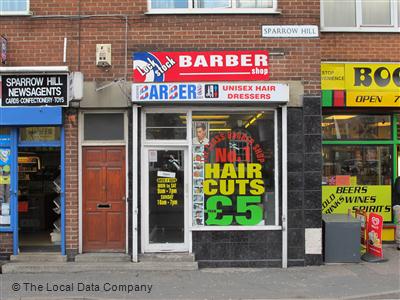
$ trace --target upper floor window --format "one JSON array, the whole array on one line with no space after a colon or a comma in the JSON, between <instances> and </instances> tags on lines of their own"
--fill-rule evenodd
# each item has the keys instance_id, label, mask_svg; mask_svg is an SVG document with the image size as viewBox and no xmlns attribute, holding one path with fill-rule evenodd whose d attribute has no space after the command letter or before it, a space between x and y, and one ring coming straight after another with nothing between
<instances>
[{"instance_id":1,"label":"upper floor window","mask_svg":"<svg viewBox=\"0 0 400 300\"><path fill-rule=\"evenodd\" d=\"M277 12L277 0L149 0L149 13L169 13L173 14L182 13L272 13Z\"/></svg>"},{"instance_id":2,"label":"upper floor window","mask_svg":"<svg viewBox=\"0 0 400 300\"><path fill-rule=\"evenodd\" d=\"M396 32L400 32L399 23L400 25L400 0L345 0L341 1L331 0L321 0L321 29L327 31L355 31L384 32L389 31Z\"/></svg>"},{"instance_id":3,"label":"upper floor window","mask_svg":"<svg viewBox=\"0 0 400 300\"><path fill-rule=\"evenodd\" d=\"M29 13L29 0L0 0L0 15L25 15Z\"/></svg>"}]
</instances>

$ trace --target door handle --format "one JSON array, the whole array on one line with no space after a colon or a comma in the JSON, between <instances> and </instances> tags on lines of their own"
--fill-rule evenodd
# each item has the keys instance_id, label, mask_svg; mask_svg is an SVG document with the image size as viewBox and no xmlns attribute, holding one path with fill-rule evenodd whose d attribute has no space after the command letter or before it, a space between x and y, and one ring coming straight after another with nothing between
<instances>
[{"instance_id":1,"label":"door handle","mask_svg":"<svg viewBox=\"0 0 400 300\"><path fill-rule=\"evenodd\" d=\"M97 206L98 209L109 209L111 208L111 204L109 203L98 203Z\"/></svg>"}]
</instances>

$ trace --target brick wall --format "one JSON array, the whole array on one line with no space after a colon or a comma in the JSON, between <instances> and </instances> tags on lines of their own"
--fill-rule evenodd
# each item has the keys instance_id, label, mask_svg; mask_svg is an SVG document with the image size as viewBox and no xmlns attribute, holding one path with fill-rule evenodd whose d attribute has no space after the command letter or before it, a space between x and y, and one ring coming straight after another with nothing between
<instances>
[{"instance_id":1,"label":"brick wall","mask_svg":"<svg viewBox=\"0 0 400 300\"><path fill-rule=\"evenodd\" d=\"M8 232L4 232L0 233L0 260L5 259L9 259L9 256L12 255L13 251L13 234Z\"/></svg>"},{"instance_id":2,"label":"brick wall","mask_svg":"<svg viewBox=\"0 0 400 300\"><path fill-rule=\"evenodd\" d=\"M73 257L78 253L79 237L79 227L78 219L79 221L78 198L78 113L76 109L66 109L64 114L65 142L65 181L66 218L66 225L65 229L66 233L66 251L69 258Z\"/></svg>"},{"instance_id":3,"label":"brick wall","mask_svg":"<svg viewBox=\"0 0 400 300\"><path fill-rule=\"evenodd\" d=\"M271 55L271 80L277 81L286 80L302 80L306 94L319 94L319 73L320 39L266 39L261 37L261 26L269 24L312 24L319 25L319 0L302 1L298 0L281 0L277 2L282 14L263 15L144 15L147 9L147 0L97 1L67 1L44 0L31 2L31 10L34 15L76 15L80 13L87 15L112 14L125 14L128 19L127 47L128 77L131 73L131 52L140 50L167 51L264 49L284 55ZM9 57L9 65L15 66L38 65L62 65L64 37L68 37L67 64L71 70L79 70L83 72L86 80L109 80L125 76L125 17L115 17L94 16L82 20L64 18L48 19L25 17L0 17L0 32L6 35L9 41L8 51ZM112 67L107 69L95 67L95 43L112 43Z\"/></svg>"},{"instance_id":4,"label":"brick wall","mask_svg":"<svg viewBox=\"0 0 400 300\"><path fill-rule=\"evenodd\" d=\"M399 50L400 44L400 35L397 33L321 33L321 59L324 61L342 61L365 62L399 62L400 60Z\"/></svg>"}]
</instances>

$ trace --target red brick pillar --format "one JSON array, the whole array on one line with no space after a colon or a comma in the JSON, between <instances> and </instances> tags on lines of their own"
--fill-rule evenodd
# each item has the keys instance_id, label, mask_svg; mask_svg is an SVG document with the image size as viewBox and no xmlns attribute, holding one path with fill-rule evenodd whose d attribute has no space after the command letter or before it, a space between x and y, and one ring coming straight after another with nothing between
<instances>
[{"instance_id":1,"label":"red brick pillar","mask_svg":"<svg viewBox=\"0 0 400 300\"><path fill-rule=\"evenodd\" d=\"M79 238L79 210L78 173L78 109L66 109L64 126L65 130L65 202L66 214L65 218L66 222L65 226L66 238L66 253L71 260L78 252Z\"/></svg>"},{"instance_id":2,"label":"red brick pillar","mask_svg":"<svg viewBox=\"0 0 400 300\"><path fill-rule=\"evenodd\" d=\"M14 254L13 253L13 233L11 232L3 232L1 233L0 234L0 259L9 259L10 255Z\"/></svg>"}]
</instances>

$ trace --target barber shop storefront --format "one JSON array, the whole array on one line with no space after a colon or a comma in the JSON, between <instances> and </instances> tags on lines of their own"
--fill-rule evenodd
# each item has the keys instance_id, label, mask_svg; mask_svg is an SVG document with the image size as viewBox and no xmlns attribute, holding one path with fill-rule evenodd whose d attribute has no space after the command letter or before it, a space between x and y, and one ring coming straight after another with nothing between
<instances>
[{"instance_id":1,"label":"barber shop storefront","mask_svg":"<svg viewBox=\"0 0 400 300\"><path fill-rule=\"evenodd\" d=\"M394 229L392 217L392 207L400 202L400 195L393 187L396 180L400 175L400 133L399 129L400 107L400 72L399 63L322 63L321 68L323 114L322 122L323 152L322 210L326 214L345 214L349 209L353 210L358 209L382 215L385 222L383 240L394 241Z\"/></svg>"},{"instance_id":2,"label":"barber shop storefront","mask_svg":"<svg viewBox=\"0 0 400 300\"><path fill-rule=\"evenodd\" d=\"M134 83L132 87L133 115L133 169L138 175L133 178L133 198L138 195L134 208L140 207L136 220L138 244L137 253L165 252L183 252L194 253L201 267L219 261L221 266L231 266L234 261L252 261L260 266L283 266L282 253L282 214L286 213L285 168L286 130L286 105L289 100L289 86L282 83L269 82L268 51L222 51L213 52L150 53L146 52L134 53ZM267 237L271 243L267 247Z\"/></svg>"},{"instance_id":3,"label":"barber shop storefront","mask_svg":"<svg viewBox=\"0 0 400 300\"><path fill-rule=\"evenodd\" d=\"M68 69L63 67L57 68L35 67L33 68L2 68L1 79L0 134L0 230L2 255L19 254L25 252L52 252L65 253L64 226L65 222L64 207L64 157L65 149L64 144L63 107L68 105Z\"/></svg>"}]
</instances>

